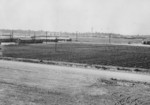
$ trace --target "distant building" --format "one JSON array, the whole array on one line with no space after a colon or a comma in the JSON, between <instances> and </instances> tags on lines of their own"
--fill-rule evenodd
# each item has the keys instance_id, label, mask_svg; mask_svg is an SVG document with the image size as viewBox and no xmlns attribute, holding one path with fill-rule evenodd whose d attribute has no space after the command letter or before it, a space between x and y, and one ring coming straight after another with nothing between
<instances>
[{"instance_id":1,"label":"distant building","mask_svg":"<svg viewBox=\"0 0 150 105\"><path fill-rule=\"evenodd\" d=\"M145 44L150 45L150 41L146 40L147 41L142 41L142 44Z\"/></svg>"}]
</instances>

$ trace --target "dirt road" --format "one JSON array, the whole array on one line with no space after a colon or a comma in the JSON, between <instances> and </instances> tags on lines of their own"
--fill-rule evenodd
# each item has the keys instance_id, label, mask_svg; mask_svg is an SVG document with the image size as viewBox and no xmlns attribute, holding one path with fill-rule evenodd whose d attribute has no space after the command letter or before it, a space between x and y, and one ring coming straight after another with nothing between
<instances>
[{"instance_id":1,"label":"dirt road","mask_svg":"<svg viewBox=\"0 0 150 105\"><path fill-rule=\"evenodd\" d=\"M133 87L123 86L114 85L113 83L105 81L101 81L102 78L113 78L129 80L141 81L146 82L150 82L150 76L148 75L123 72L108 71L94 70L89 69L77 68L68 67L52 65L40 64L20 62L14 61L10 61L0 60L0 104L13 105L57 105L113 105L128 105L126 104L129 100L129 104L132 105L130 102L130 97L132 103L136 103L136 105L142 105L141 102L148 103L147 98L149 99L149 87L141 86ZM104 83L101 82L106 82Z\"/></svg>"},{"instance_id":2,"label":"dirt road","mask_svg":"<svg viewBox=\"0 0 150 105\"><path fill-rule=\"evenodd\" d=\"M120 71L121 72L116 71L112 71L96 70L87 69L81 68L69 67L53 65L39 64L22 62L12 61L0 60L0 78L5 79L12 81L14 80L18 82L24 82L33 84L42 85L42 87L44 82L44 86L48 85L49 87L49 81L55 80L55 82L60 82L64 81L68 78L70 78L70 81L74 81L77 79L75 78L80 79L78 76L82 77L83 80L90 81L86 78L83 78L84 76L82 75L85 75L89 77L91 76L97 78L111 78L127 80L137 81L146 82L150 82L150 75L133 73L126 72ZM39 80L40 78L40 82ZM38 82L35 82L36 81Z\"/></svg>"}]
</instances>

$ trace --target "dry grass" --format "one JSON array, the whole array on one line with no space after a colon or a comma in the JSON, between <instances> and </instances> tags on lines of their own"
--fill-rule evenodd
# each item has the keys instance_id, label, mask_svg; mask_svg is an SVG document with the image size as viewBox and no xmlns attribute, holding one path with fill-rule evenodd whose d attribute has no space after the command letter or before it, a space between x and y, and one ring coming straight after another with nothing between
<instances>
[{"instance_id":1,"label":"dry grass","mask_svg":"<svg viewBox=\"0 0 150 105\"><path fill-rule=\"evenodd\" d=\"M3 105L149 105L150 103L150 87L145 85L137 84L133 86L128 86L120 85L115 82L111 80L102 80L98 79L94 84L87 86L79 91L73 93L73 94L65 92L60 92L60 90L55 91L50 89L46 89L37 87L33 87L25 85L21 85L10 83L0 81L0 104Z\"/></svg>"}]
</instances>

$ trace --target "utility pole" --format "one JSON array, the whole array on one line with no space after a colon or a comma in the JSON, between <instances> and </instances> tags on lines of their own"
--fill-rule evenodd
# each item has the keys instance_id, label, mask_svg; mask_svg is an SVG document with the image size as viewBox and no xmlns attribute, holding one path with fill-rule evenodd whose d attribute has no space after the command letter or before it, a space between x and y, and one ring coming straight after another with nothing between
<instances>
[{"instance_id":1,"label":"utility pole","mask_svg":"<svg viewBox=\"0 0 150 105\"><path fill-rule=\"evenodd\" d=\"M78 32L76 30L76 43L78 40Z\"/></svg>"},{"instance_id":2,"label":"utility pole","mask_svg":"<svg viewBox=\"0 0 150 105\"><path fill-rule=\"evenodd\" d=\"M3 57L3 51L1 41L0 42L0 57ZM2 35L2 34L1 33L1 35Z\"/></svg>"},{"instance_id":3,"label":"utility pole","mask_svg":"<svg viewBox=\"0 0 150 105\"><path fill-rule=\"evenodd\" d=\"M3 57L3 47L0 41L0 57Z\"/></svg>"},{"instance_id":4,"label":"utility pole","mask_svg":"<svg viewBox=\"0 0 150 105\"><path fill-rule=\"evenodd\" d=\"M109 34L109 44L111 44L111 34Z\"/></svg>"},{"instance_id":5,"label":"utility pole","mask_svg":"<svg viewBox=\"0 0 150 105\"><path fill-rule=\"evenodd\" d=\"M91 27L91 33L93 33L93 27Z\"/></svg>"},{"instance_id":6,"label":"utility pole","mask_svg":"<svg viewBox=\"0 0 150 105\"><path fill-rule=\"evenodd\" d=\"M3 45L0 44L0 57L3 57Z\"/></svg>"},{"instance_id":7,"label":"utility pole","mask_svg":"<svg viewBox=\"0 0 150 105\"><path fill-rule=\"evenodd\" d=\"M55 52L57 52L57 41L58 43L57 34L55 37Z\"/></svg>"},{"instance_id":8,"label":"utility pole","mask_svg":"<svg viewBox=\"0 0 150 105\"><path fill-rule=\"evenodd\" d=\"M93 27L91 27L91 28L92 38L93 36Z\"/></svg>"},{"instance_id":9,"label":"utility pole","mask_svg":"<svg viewBox=\"0 0 150 105\"><path fill-rule=\"evenodd\" d=\"M35 44L36 35L35 30L34 33L34 42Z\"/></svg>"},{"instance_id":10,"label":"utility pole","mask_svg":"<svg viewBox=\"0 0 150 105\"><path fill-rule=\"evenodd\" d=\"M28 30L28 35L30 38L30 30Z\"/></svg>"},{"instance_id":11,"label":"utility pole","mask_svg":"<svg viewBox=\"0 0 150 105\"><path fill-rule=\"evenodd\" d=\"M47 43L47 30L46 32L46 45Z\"/></svg>"},{"instance_id":12,"label":"utility pole","mask_svg":"<svg viewBox=\"0 0 150 105\"><path fill-rule=\"evenodd\" d=\"M14 34L13 29L10 36L11 41L13 41L13 32Z\"/></svg>"}]
</instances>

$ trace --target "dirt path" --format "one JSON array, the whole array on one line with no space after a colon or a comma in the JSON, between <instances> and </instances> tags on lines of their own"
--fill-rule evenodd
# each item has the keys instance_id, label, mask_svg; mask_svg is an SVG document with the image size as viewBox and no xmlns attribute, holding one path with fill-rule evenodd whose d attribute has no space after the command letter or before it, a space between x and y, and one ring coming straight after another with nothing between
<instances>
[{"instance_id":1,"label":"dirt path","mask_svg":"<svg viewBox=\"0 0 150 105\"><path fill-rule=\"evenodd\" d=\"M130 73L124 72L96 70L86 69L80 68L76 68L60 66L41 64L12 61L0 60L0 104L3 105L128 105L149 105L150 103L149 98L150 100L150 90L149 86L141 85L143 84L131 85L126 85L107 80L102 78L115 78L127 80L133 80L137 81L150 82L150 77L149 75Z\"/></svg>"},{"instance_id":2,"label":"dirt path","mask_svg":"<svg viewBox=\"0 0 150 105\"><path fill-rule=\"evenodd\" d=\"M0 60L0 78L5 79L12 81L14 80L20 82L24 82L33 84L42 85L44 82L44 86L49 85L49 80L53 79L53 80L57 79L56 80L55 82L59 82L57 80L63 81L62 78L62 77L67 78L71 78L70 81L72 81L77 80L74 78L78 78L79 80L78 76L82 77L82 75L91 76L97 78L111 78L127 80L136 81L146 82L150 82L150 75L143 74L139 74L126 72L120 71L121 72L116 71L112 71L96 70L87 69L81 68L69 67L53 65L40 64L30 63L23 62L11 61ZM86 79L85 77L84 79Z\"/></svg>"}]
</instances>

